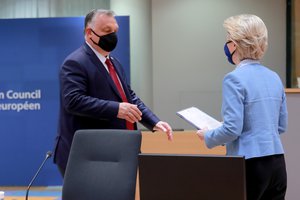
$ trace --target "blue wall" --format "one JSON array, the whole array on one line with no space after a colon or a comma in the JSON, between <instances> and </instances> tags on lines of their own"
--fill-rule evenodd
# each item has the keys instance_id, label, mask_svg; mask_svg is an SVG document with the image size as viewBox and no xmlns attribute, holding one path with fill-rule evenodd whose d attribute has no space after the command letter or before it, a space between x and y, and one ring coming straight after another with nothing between
<instances>
[{"instance_id":1,"label":"blue wall","mask_svg":"<svg viewBox=\"0 0 300 200\"><path fill-rule=\"evenodd\" d=\"M53 150L58 120L59 95L58 74L59 68L66 56L84 43L83 29L84 23L84 17L77 17L75 18L54 18L20 19L1 19L0 24L0 139L0 163L1 167L0 174L0 185L5 186L20 186L28 184L45 157L47 150ZM116 49L113 53L124 65L129 81L130 79L129 24L129 16L116 17L120 27L118 34L119 38L119 43ZM45 165L35 182L34 185L58 185L62 183L59 173L51 158ZM25 94L30 96L21 96Z\"/></svg>"}]
</instances>

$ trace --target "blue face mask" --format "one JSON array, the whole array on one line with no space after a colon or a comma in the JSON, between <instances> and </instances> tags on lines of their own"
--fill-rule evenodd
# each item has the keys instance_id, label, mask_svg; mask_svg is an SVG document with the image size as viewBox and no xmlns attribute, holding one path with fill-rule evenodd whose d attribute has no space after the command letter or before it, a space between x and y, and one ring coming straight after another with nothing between
<instances>
[{"instance_id":1,"label":"blue face mask","mask_svg":"<svg viewBox=\"0 0 300 200\"><path fill-rule=\"evenodd\" d=\"M229 41L225 43L224 48L225 55L226 55L228 60L231 64L235 65L235 64L232 59L232 57L236 50L234 50L231 54L227 45L229 43L233 41Z\"/></svg>"}]
</instances>

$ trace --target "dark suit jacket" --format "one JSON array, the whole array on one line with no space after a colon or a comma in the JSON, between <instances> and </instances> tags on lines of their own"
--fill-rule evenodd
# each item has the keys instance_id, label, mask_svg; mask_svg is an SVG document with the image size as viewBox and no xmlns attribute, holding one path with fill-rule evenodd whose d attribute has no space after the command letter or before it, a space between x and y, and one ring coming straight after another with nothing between
<instances>
[{"instance_id":1,"label":"dark suit jacket","mask_svg":"<svg viewBox=\"0 0 300 200\"><path fill-rule=\"evenodd\" d=\"M65 60L60 71L60 109L58 131L58 135L56 139L54 158L54 162L58 164L61 168L65 169L72 141L75 131L81 129L126 129L126 124L125 120L117 118L119 103L123 101L114 83L109 74L99 59L88 45L85 42L84 45L69 55ZM141 123L151 130L159 120L149 109L144 104L131 89L126 79L124 70L116 58L111 57L111 60L116 70L126 95L129 103L137 104L142 113L142 118Z\"/></svg>"}]
</instances>

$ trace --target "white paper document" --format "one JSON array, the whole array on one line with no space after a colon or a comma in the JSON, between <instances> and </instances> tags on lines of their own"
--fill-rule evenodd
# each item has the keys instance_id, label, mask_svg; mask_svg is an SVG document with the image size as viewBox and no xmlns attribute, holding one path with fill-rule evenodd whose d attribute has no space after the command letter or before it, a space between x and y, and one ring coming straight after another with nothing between
<instances>
[{"instance_id":1,"label":"white paper document","mask_svg":"<svg viewBox=\"0 0 300 200\"><path fill-rule=\"evenodd\" d=\"M213 129L217 128L222 125L222 123L213 118L204 112L195 107L191 107L177 112L176 114L194 126L198 129L202 129L206 127L210 130Z\"/></svg>"}]
</instances>

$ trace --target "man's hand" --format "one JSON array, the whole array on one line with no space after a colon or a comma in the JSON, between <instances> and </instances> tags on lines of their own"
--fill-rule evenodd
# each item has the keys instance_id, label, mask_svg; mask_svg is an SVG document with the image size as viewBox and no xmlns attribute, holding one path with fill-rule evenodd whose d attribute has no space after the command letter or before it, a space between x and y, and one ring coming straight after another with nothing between
<instances>
[{"instance_id":1,"label":"man's hand","mask_svg":"<svg viewBox=\"0 0 300 200\"><path fill-rule=\"evenodd\" d=\"M137 105L132 104L124 102L119 104L119 109L117 117L121 119L124 119L132 123L133 123L137 122L141 120L142 112L138 109Z\"/></svg>"},{"instance_id":2,"label":"man's hand","mask_svg":"<svg viewBox=\"0 0 300 200\"><path fill-rule=\"evenodd\" d=\"M169 141L172 141L173 139L173 134L172 129L168 123L161 121L159 121L155 126L153 129L157 131L161 131L166 133Z\"/></svg>"}]
</instances>

